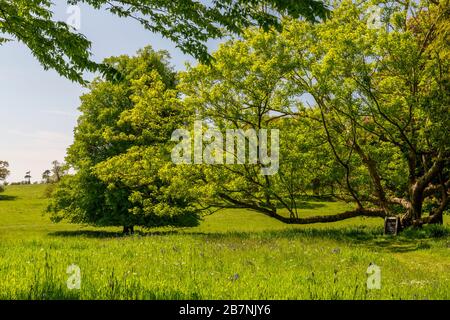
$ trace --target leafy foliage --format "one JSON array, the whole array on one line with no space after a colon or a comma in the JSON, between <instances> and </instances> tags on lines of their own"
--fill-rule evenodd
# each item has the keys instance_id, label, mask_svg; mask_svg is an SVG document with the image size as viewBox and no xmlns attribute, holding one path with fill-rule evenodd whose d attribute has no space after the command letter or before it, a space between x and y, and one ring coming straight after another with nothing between
<instances>
[{"instance_id":1,"label":"leafy foliage","mask_svg":"<svg viewBox=\"0 0 450 320\"><path fill-rule=\"evenodd\" d=\"M109 59L125 76L121 83L113 83L99 79L92 84L90 93L83 96L80 109L82 113L75 131L75 142L69 149L66 162L77 171L76 175L64 177L55 191L53 200L49 207L54 221L66 218L73 222L84 222L99 225L116 225L129 226L140 225L148 227L166 225L195 225L199 219L190 203L175 193L167 192L168 184L160 172L168 169L166 165L170 155L167 144L171 134L182 122L188 114L177 103L178 92L174 89L175 77L167 63L167 52L154 52L150 47L140 51L136 57L123 56Z\"/></svg>"},{"instance_id":2,"label":"leafy foliage","mask_svg":"<svg viewBox=\"0 0 450 320\"><path fill-rule=\"evenodd\" d=\"M448 43L444 38L448 5L421 3L410 6L395 1L390 4L386 28L373 28L369 23L368 9L378 2L356 4L351 1L336 2L332 18L320 24L287 18L284 22L283 31L272 30L268 32L250 31L244 34L243 40L232 41L222 47L214 56L215 62L212 66L201 65L186 73L184 83L189 103L218 127L261 128L261 124L279 128L284 136L292 138L290 142L284 140L284 152L279 174L274 177L257 177L255 172L247 169L207 168L206 184L212 180L216 195L235 205L251 208L276 216L276 208L280 205L289 211L292 222L312 221L299 219L295 212L295 199L302 187L322 184L330 187L333 196L356 203L356 213L364 214L393 215L403 211L402 224L407 225L442 221L442 214L448 206L450 149L449 142L450 122L448 118L449 85ZM429 217L421 217L424 205L430 213ZM309 172L322 172L327 174L314 177ZM345 219L354 215L340 215ZM218 171L214 178L213 171Z\"/></svg>"},{"instance_id":3,"label":"leafy foliage","mask_svg":"<svg viewBox=\"0 0 450 320\"><path fill-rule=\"evenodd\" d=\"M333 11L333 18L321 25L312 25L306 22L292 21L282 34L286 47L293 49L291 53L297 64L292 79L297 85L298 94L310 94L320 111L322 124L330 147L346 173L347 180L343 185L349 197L361 208L367 205L376 205L389 214L400 204L406 212L402 219L405 225L442 220L442 214L448 204L448 166L450 159L448 105L449 97L448 82L445 75L449 74L450 66L446 59L449 44L435 33L435 26L443 23L448 15L448 6L423 2L411 8L400 2L391 2L391 20L387 21L386 28L374 29L367 22L367 5L359 6L350 1L344 1ZM437 205L430 212L430 218L422 218L423 200L430 196ZM429 50L434 46L439 46L441 51ZM412 11L412 17L407 16Z\"/></svg>"},{"instance_id":4,"label":"leafy foliage","mask_svg":"<svg viewBox=\"0 0 450 320\"><path fill-rule=\"evenodd\" d=\"M90 58L90 42L82 35L73 31L66 23L52 20L51 1L47 0L16 0L12 1L0 0L0 32L6 36L1 39L13 39L7 37L12 37L25 44L46 70L51 68L56 70L61 75L73 81L84 82L82 76L82 71L95 71L101 69L106 70L105 66L94 63Z\"/></svg>"},{"instance_id":5,"label":"leafy foliage","mask_svg":"<svg viewBox=\"0 0 450 320\"><path fill-rule=\"evenodd\" d=\"M301 103L292 96L288 77L294 65L289 62L289 53L277 41L278 33L274 32L267 33L250 30L244 34L244 40L230 41L222 46L213 56L215 62L211 65L200 65L187 71L181 75L180 88L185 95L184 103L209 124L222 132L225 137L227 129L245 130L252 129L258 132L262 129L280 129L280 167L275 175L264 176L260 174L261 164L228 164L216 166L198 166L181 170L189 176L184 179L190 181L189 192L203 188L201 194L205 203L213 203L215 207L249 207L272 215L280 207L288 210L291 217L298 218L297 209L297 197L310 191L310 184L320 176L324 186L330 171L325 164L331 156L327 150L310 155L309 148L314 145L324 143L324 137L317 134L317 126L308 119L299 120L295 118ZM247 146L249 142L248 136L245 141ZM313 156L317 161L313 162Z\"/></svg>"},{"instance_id":6,"label":"leafy foliage","mask_svg":"<svg viewBox=\"0 0 450 320\"><path fill-rule=\"evenodd\" d=\"M0 161L0 181L4 181L9 174L9 169L8 171L9 163L5 161ZM4 191L3 188L3 186L0 186L0 192Z\"/></svg>"},{"instance_id":7,"label":"leafy foliage","mask_svg":"<svg viewBox=\"0 0 450 320\"><path fill-rule=\"evenodd\" d=\"M209 6L193 0L174 1L166 0L144 0L121 1L93 0L67 0L68 4L86 3L96 9L103 8L120 17L127 17L137 20L149 31L160 33L175 42L183 52L190 54L204 61L210 59L205 42L211 38L221 38L228 32L239 33L247 26L257 24L266 28L273 25L279 26L278 14L289 14L295 17L302 15L311 20L324 19L329 12L321 2L314 0L291 1L271 0L248 1L238 0L215 1ZM100 71L103 75L113 78L119 76L108 65L95 63L91 59L90 49L91 43L81 34L75 31L64 22L54 21L51 9L52 4L51 0L0 0L0 44L13 38L25 44L46 70L51 68L70 80L84 83L83 71ZM274 14L263 8L273 8Z\"/></svg>"},{"instance_id":8,"label":"leafy foliage","mask_svg":"<svg viewBox=\"0 0 450 320\"><path fill-rule=\"evenodd\" d=\"M105 61L125 75L118 83L98 79L91 87L91 93L82 97L82 112L67 159L78 173L62 182L50 207L56 220L63 218L103 225L194 225L201 211L231 207L246 208L258 211L287 223L331 222L358 216L384 217L401 214L402 226L440 223L449 203L450 125L448 109L450 99L447 30L448 5L424 2L412 5L393 1L385 18L386 27L374 28L369 22L368 9L377 2L357 4L346 0L334 3L333 17L320 24L288 17L283 20L283 28L247 29L241 39L228 41L214 54L212 62L190 67L177 78L168 65L166 53L143 49L135 59L124 56ZM205 126L225 132L229 129L249 130L280 129L281 164L276 174L269 176L259 175L262 164L174 165L169 161L171 132L179 128L190 128L195 119L203 120ZM329 196L355 204L355 209L337 213L333 216L300 217L298 208L301 196L312 193Z\"/></svg>"}]
</instances>

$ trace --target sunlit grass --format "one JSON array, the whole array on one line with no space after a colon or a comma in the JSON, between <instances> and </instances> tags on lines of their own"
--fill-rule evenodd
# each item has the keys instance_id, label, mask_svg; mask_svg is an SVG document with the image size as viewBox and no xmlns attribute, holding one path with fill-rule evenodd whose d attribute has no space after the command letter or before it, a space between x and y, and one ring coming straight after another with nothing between
<instances>
[{"instance_id":1,"label":"sunlit grass","mask_svg":"<svg viewBox=\"0 0 450 320\"><path fill-rule=\"evenodd\" d=\"M395 238L382 235L382 218L356 218L337 223L297 226L284 224L255 212L244 210L226 210L206 217L200 226L194 228L146 230L139 229L135 236L121 237L120 228L97 228L65 224L52 224L42 212L47 200L43 196L45 186L11 186L1 195L0 206L0 299L450 299L450 241L448 228L428 228L418 231L412 231ZM348 209L348 204L337 202L305 202L301 214L329 214ZM381 266L382 286L380 290L366 290L366 269L371 262ZM66 283L68 276L66 269L71 263L81 267L82 279L80 290L68 290ZM450 222L446 216L446 226Z\"/></svg>"}]
</instances>

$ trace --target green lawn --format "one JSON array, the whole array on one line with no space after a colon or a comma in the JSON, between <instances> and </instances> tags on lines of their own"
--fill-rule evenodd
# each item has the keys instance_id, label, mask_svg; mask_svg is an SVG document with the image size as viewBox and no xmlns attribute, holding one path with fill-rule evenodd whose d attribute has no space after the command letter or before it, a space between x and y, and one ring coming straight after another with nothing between
<instances>
[{"instance_id":1,"label":"green lawn","mask_svg":"<svg viewBox=\"0 0 450 320\"><path fill-rule=\"evenodd\" d=\"M450 299L450 240L448 228L427 228L394 238L382 235L382 218L358 218L336 223L298 226L286 225L254 212L243 210L226 210L206 217L198 228L141 230L135 236L121 237L120 228L98 228L65 224L52 224L43 212L47 200L43 196L45 186L10 186L0 197L0 299ZM304 202L301 215L334 213L348 209L346 204L338 202ZM381 289L368 290L366 270L371 262L381 267ZM68 276L66 269L73 263L81 268L81 290L68 290L66 283ZM448 227L450 219L447 215L445 222Z\"/></svg>"}]
</instances>

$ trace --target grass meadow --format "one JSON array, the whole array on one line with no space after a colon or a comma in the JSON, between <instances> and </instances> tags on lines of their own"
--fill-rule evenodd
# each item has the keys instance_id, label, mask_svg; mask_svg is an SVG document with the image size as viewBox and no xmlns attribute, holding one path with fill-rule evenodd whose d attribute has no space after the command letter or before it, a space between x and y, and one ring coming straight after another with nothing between
<instances>
[{"instance_id":1,"label":"grass meadow","mask_svg":"<svg viewBox=\"0 0 450 320\"><path fill-rule=\"evenodd\" d=\"M44 196L45 185L9 186L0 196L0 299L450 299L450 216L445 216L445 227L429 226L421 230L408 230L398 237L383 236L383 220L379 218L357 218L335 223L297 226L284 224L255 212L244 210L224 210L205 217L200 226L194 228L138 230L134 236L122 236L120 228L99 228L61 223L53 224L43 212L47 201ZM304 201L301 205L301 215L331 214L347 209L349 205L339 202ZM366 270L371 262L381 267L381 288L368 290ZM67 286L67 267L73 264L79 266L81 273L81 288L70 290Z\"/></svg>"}]
</instances>

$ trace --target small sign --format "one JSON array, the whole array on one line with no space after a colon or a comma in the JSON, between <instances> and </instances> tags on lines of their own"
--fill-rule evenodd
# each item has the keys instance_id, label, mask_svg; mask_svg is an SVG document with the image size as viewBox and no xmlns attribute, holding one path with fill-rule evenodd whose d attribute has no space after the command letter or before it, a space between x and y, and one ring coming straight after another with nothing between
<instances>
[{"instance_id":1,"label":"small sign","mask_svg":"<svg viewBox=\"0 0 450 320\"><path fill-rule=\"evenodd\" d=\"M384 230L384 234L395 235L397 235L398 231L399 222L399 218L397 217L386 217L385 220Z\"/></svg>"}]
</instances>

